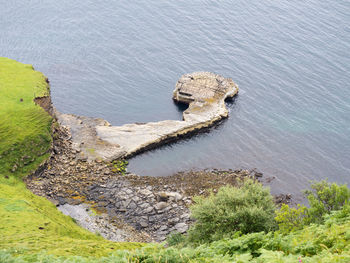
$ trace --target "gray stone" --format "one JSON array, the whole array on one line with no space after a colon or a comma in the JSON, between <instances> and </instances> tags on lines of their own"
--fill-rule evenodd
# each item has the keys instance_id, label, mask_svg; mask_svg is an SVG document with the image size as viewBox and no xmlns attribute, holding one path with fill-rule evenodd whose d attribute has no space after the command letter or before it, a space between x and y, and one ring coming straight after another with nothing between
<instances>
[{"instance_id":1,"label":"gray stone","mask_svg":"<svg viewBox=\"0 0 350 263\"><path fill-rule=\"evenodd\" d=\"M190 214L189 213L185 213L181 215L180 218L183 219L189 219L190 218Z\"/></svg>"},{"instance_id":2,"label":"gray stone","mask_svg":"<svg viewBox=\"0 0 350 263\"><path fill-rule=\"evenodd\" d=\"M136 209L137 205L133 202L129 202L131 203L127 206L127 208L132 209Z\"/></svg>"},{"instance_id":3,"label":"gray stone","mask_svg":"<svg viewBox=\"0 0 350 263\"><path fill-rule=\"evenodd\" d=\"M145 214L149 214L153 212L153 208L151 207L149 207L143 210L143 211Z\"/></svg>"},{"instance_id":4,"label":"gray stone","mask_svg":"<svg viewBox=\"0 0 350 263\"><path fill-rule=\"evenodd\" d=\"M138 196L134 196L132 199L132 201L135 201L133 202L138 203L140 199Z\"/></svg>"},{"instance_id":5,"label":"gray stone","mask_svg":"<svg viewBox=\"0 0 350 263\"><path fill-rule=\"evenodd\" d=\"M154 207L156 210L160 210L164 209L169 205L165 202L161 202L157 203Z\"/></svg>"},{"instance_id":6,"label":"gray stone","mask_svg":"<svg viewBox=\"0 0 350 263\"><path fill-rule=\"evenodd\" d=\"M147 203L142 203L140 204L139 202L139 207L143 209L150 207L151 206Z\"/></svg>"},{"instance_id":7,"label":"gray stone","mask_svg":"<svg viewBox=\"0 0 350 263\"><path fill-rule=\"evenodd\" d=\"M147 196L153 195L152 194L152 192L150 190L146 189L142 189L142 191L141 189L139 193L142 195Z\"/></svg>"},{"instance_id":8,"label":"gray stone","mask_svg":"<svg viewBox=\"0 0 350 263\"><path fill-rule=\"evenodd\" d=\"M157 230L159 231L163 231L168 229L168 226L164 225L160 226L161 227Z\"/></svg>"},{"instance_id":9,"label":"gray stone","mask_svg":"<svg viewBox=\"0 0 350 263\"><path fill-rule=\"evenodd\" d=\"M179 222L181 220L177 217L172 217L174 218L170 218L168 221L169 224L173 225Z\"/></svg>"},{"instance_id":10,"label":"gray stone","mask_svg":"<svg viewBox=\"0 0 350 263\"><path fill-rule=\"evenodd\" d=\"M133 194L133 191L131 189L127 189L125 190L126 194L131 195L129 194Z\"/></svg>"},{"instance_id":11,"label":"gray stone","mask_svg":"<svg viewBox=\"0 0 350 263\"><path fill-rule=\"evenodd\" d=\"M125 208L128 207L129 204L131 200L126 200L121 203L122 205L120 206Z\"/></svg>"},{"instance_id":12,"label":"gray stone","mask_svg":"<svg viewBox=\"0 0 350 263\"><path fill-rule=\"evenodd\" d=\"M148 227L149 223L148 225L148 222L144 221L141 221L140 224L140 226L144 228Z\"/></svg>"},{"instance_id":13,"label":"gray stone","mask_svg":"<svg viewBox=\"0 0 350 263\"><path fill-rule=\"evenodd\" d=\"M149 216L149 222L155 222L159 221L159 220L161 216L162 215L155 215L153 216Z\"/></svg>"},{"instance_id":14,"label":"gray stone","mask_svg":"<svg viewBox=\"0 0 350 263\"><path fill-rule=\"evenodd\" d=\"M126 231L121 229L117 229L114 225L108 223L108 219L104 216L97 216L91 212L89 208L86 204L82 204L74 206L67 204L57 207L63 213L74 218L79 225L94 233L98 232L105 238L114 241L118 242L127 241L126 237L131 235L131 233L127 233Z\"/></svg>"},{"instance_id":15,"label":"gray stone","mask_svg":"<svg viewBox=\"0 0 350 263\"><path fill-rule=\"evenodd\" d=\"M185 233L188 229L188 225L185 223L177 223L175 226L176 231L178 231L180 233Z\"/></svg>"}]
</instances>

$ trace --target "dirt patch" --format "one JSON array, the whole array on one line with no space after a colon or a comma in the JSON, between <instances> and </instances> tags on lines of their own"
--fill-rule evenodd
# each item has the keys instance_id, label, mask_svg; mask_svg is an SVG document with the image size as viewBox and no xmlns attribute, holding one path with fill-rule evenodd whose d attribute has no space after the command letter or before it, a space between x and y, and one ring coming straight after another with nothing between
<instances>
[{"instance_id":1,"label":"dirt patch","mask_svg":"<svg viewBox=\"0 0 350 263\"><path fill-rule=\"evenodd\" d=\"M40 106L53 117L54 117L54 112L52 104L51 97L49 96L45 96L43 97L37 97L34 99L34 103Z\"/></svg>"}]
</instances>

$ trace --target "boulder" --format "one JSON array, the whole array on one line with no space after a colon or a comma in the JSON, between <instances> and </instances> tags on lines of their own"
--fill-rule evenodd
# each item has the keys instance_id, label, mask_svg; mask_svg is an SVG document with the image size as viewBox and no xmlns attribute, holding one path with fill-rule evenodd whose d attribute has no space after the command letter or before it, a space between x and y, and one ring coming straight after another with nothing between
<instances>
[{"instance_id":1,"label":"boulder","mask_svg":"<svg viewBox=\"0 0 350 263\"><path fill-rule=\"evenodd\" d=\"M188 225L185 223L177 223L175 226L176 231L178 231L180 233L185 233L188 229Z\"/></svg>"}]
</instances>

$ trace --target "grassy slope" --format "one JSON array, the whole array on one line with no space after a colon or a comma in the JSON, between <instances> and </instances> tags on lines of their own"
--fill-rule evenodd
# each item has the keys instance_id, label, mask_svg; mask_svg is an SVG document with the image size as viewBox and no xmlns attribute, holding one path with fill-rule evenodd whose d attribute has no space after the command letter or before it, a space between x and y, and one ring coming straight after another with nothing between
<instances>
[{"instance_id":1,"label":"grassy slope","mask_svg":"<svg viewBox=\"0 0 350 263\"><path fill-rule=\"evenodd\" d=\"M68 217L60 213L55 206L45 199L34 195L25 188L22 178L32 171L49 156L48 151L52 140L50 130L52 119L42 108L34 104L33 99L40 96L45 96L49 94L48 86L43 75L39 72L33 70L32 65L27 65L5 58L0 58L0 249L9 249L16 254L29 254L34 252L45 251L50 254L61 255L103 256L119 248L138 248L140 244L109 242L79 227ZM10 171L15 167L15 172Z\"/></svg>"},{"instance_id":2,"label":"grassy slope","mask_svg":"<svg viewBox=\"0 0 350 263\"><path fill-rule=\"evenodd\" d=\"M51 141L50 131L51 121L51 117L40 107L33 103L34 96L43 96L48 95L48 85L45 80L45 78L40 72L34 71L31 65L25 65L6 58L0 58L0 157L0 174L7 174L14 166L18 167L14 175L18 177L26 175L28 171L33 169L42 161L48 157L48 153L46 153L49 148ZM24 100L21 103L20 99Z\"/></svg>"},{"instance_id":3,"label":"grassy slope","mask_svg":"<svg viewBox=\"0 0 350 263\"><path fill-rule=\"evenodd\" d=\"M66 258L51 258L46 255L34 254L29 258L13 258L8 253L0 252L0 259L7 263L42 262L69 263L67 262L82 263L101 262L105 263L110 262L121 262L170 263L185 262L189 263L196 262L246 263L250 262L261 263L293 263L297 262L308 263L328 263L333 262L346 263L350 262L350 209L344 213L338 212L327 220L325 224L321 225L311 225L301 230L284 235L277 232L263 233L253 233L234 238L217 241L210 244L202 245L196 248L187 247L181 248L171 247L166 249L160 244L150 244L134 251L118 251L110 256L101 258L98 260L94 259L70 257Z\"/></svg>"}]
</instances>

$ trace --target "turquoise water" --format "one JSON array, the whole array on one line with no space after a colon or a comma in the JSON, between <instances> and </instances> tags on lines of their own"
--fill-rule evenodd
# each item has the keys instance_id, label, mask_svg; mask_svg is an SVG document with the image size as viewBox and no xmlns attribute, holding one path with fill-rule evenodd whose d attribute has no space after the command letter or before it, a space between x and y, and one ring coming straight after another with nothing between
<instances>
[{"instance_id":1,"label":"turquoise water","mask_svg":"<svg viewBox=\"0 0 350 263\"><path fill-rule=\"evenodd\" d=\"M333 181L350 183L350 2L345 0L329 1L306 0L286 1L257 0L215 1L161 1L157 0L137 1L56 1L52 0L0 1L0 56L6 56L33 65L48 76L51 82L53 101L59 111L103 118L116 125L134 122L158 121L165 119L181 119L182 112L171 100L172 91L178 78L183 74L195 71L211 71L233 79L240 86L240 93L233 103L227 105L230 111L229 118L207 132L135 157L130 162L129 170L144 175L164 176L183 170L203 168L256 168L268 176L274 176L273 191L278 192L286 191L295 193L307 186L309 180L327 178Z\"/></svg>"}]
</instances>

